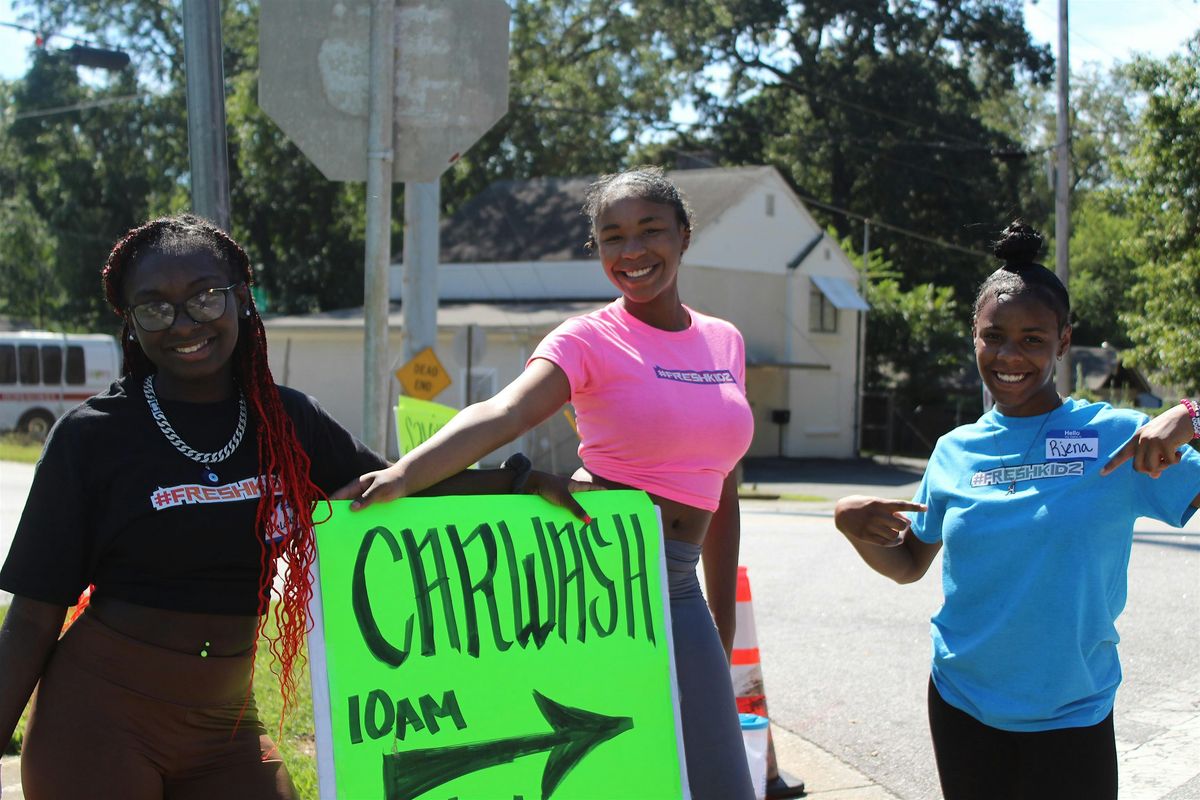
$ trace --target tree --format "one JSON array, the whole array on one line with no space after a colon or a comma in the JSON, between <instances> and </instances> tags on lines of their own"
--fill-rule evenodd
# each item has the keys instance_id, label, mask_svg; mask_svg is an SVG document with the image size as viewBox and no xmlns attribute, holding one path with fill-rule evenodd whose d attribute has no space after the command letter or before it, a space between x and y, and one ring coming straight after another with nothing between
<instances>
[{"instance_id":1,"label":"tree","mask_svg":"<svg viewBox=\"0 0 1200 800\"><path fill-rule=\"evenodd\" d=\"M13 86L11 107L15 115L5 134L13 160L11 172L16 203L8 206L9 213L24 217L22 229L29 257L48 258L49 277L44 283L47 298L56 297L40 310L53 310L54 319L42 321L66 328L112 328L111 319L99 290L99 270L116 236L146 216L172 189L171 173L148 168L160 151L161 140L156 140L156 108L125 100L136 91L131 75L119 75L100 88L82 83L75 67L46 49L35 50L30 71ZM35 235L41 241L36 248L28 237Z\"/></svg>"},{"instance_id":2,"label":"tree","mask_svg":"<svg viewBox=\"0 0 1200 800\"><path fill-rule=\"evenodd\" d=\"M640 11L640 4L614 3L603 0L512 0L509 113L469 151L443 181L443 202L449 212L497 180L609 173L627 165L639 148L639 138L669 116L672 103L683 93L681 66L670 59L655 21Z\"/></svg>"},{"instance_id":3,"label":"tree","mask_svg":"<svg viewBox=\"0 0 1200 800\"><path fill-rule=\"evenodd\" d=\"M630 4L611 4L593 0L513 0L510 113L443 178L443 211L451 212L496 179L596 173L616 169L626 161L649 120L665 118L677 92L660 36ZM262 112L257 103L257 2L228 0L222 6L233 233L245 246L274 311L301 312L362 304L364 186L328 182ZM103 142L79 158L88 165L119 160L136 172L162 174L173 191L154 194L133 209L160 213L185 207L188 164L181 25L176 4L153 0L17 0L45 29L79 28L104 44L121 46L133 54L136 69L130 72L143 116L128 116L128 124L151 122L142 141L130 141L119 153ZM110 243L126 228L84 216L74 227L86 226L93 240ZM393 252L399 254L402 191L394 192ZM89 190L81 184L70 189L82 196Z\"/></svg>"},{"instance_id":4,"label":"tree","mask_svg":"<svg viewBox=\"0 0 1200 800\"><path fill-rule=\"evenodd\" d=\"M1119 193L1112 190L1077 193L1072 212L1070 255L1070 289L1073 323L1072 343L1077 345L1100 346L1105 341L1121 349L1131 344L1122 317L1135 311L1129 290L1134 278L1136 263L1129 250L1129 243L1135 238L1137 223L1127 213Z\"/></svg>"},{"instance_id":5,"label":"tree","mask_svg":"<svg viewBox=\"0 0 1200 800\"><path fill-rule=\"evenodd\" d=\"M966 315L949 287L925 283L903 288L897 273L879 250L872 250L868 257L866 298L869 304L865 382L869 392L895 392L902 408L913 409L921 405L936 404L944 400L947 386L971 370L969 330L962 320ZM852 242L845 240L841 245L849 254L854 252ZM851 255L852 260L862 270L862 255Z\"/></svg>"},{"instance_id":6,"label":"tree","mask_svg":"<svg viewBox=\"0 0 1200 800\"><path fill-rule=\"evenodd\" d=\"M1121 314L1135 347L1125 352L1128 361L1160 374L1167 382L1193 389L1200 387L1200 352L1196 348L1196 333L1200 328L1200 306L1194 300L1200 293L1200 90L1200 32L1188 41L1183 52L1161 61L1139 57L1127 68L1135 87L1147 93L1144 109L1138 121L1136 141L1130 156L1119 163L1118 176L1129 185L1129 204L1136 227L1130 254L1138 263L1132 292L1133 310Z\"/></svg>"},{"instance_id":7,"label":"tree","mask_svg":"<svg viewBox=\"0 0 1200 800\"><path fill-rule=\"evenodd\" d=\"M1021 192L1030 166L1022 142L1003 129L989 126L982 112L987 100L1006 96L1023 76L1040 85L1049 80L1052 62L1046 49L1033 44L1024 28L1019 3L1009 0L926 0L899 4L882 0L791 3L780 0L659 0L651 5L672 18L671 41L679 57L697 70L693 90L711 131L708 143L723 163L772 163L789 179L802 196L974 250L1023 205ZM880 233L880 245L901 273L902 284L947 283L965 300L982 275L984 259L942 248L921 239ZM822 212L842 236L853 234L858 222L836 212Z\"/></svg>"}]
</instances>

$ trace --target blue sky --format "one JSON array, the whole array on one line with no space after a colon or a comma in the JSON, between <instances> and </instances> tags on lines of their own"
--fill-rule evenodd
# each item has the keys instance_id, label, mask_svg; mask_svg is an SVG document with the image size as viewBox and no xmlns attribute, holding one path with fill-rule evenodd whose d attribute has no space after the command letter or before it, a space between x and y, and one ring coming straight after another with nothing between
<instances>
[{"instance_id":1,"label":"blue sky","mask_svg":"<svg viewBox=\"0 0 1200 800\"><path fill-rule=\"evenodd\" d=\"M1179 50L1186 39L1200 28L1200 3L1195 0L1072 0L1070 6L1070 54L1072 66L1077 68L1090 61L1104 65L1126 60L1137 52L1160 57ZM26 67L27 51L34 41L31 34L0 26L0 78L11 79L23 74ZM1025 14L1028 27L1035 40L1055 45L1057 39L1057 18L1058 0L1025 0ZM0 21L16 21L16 15L8 0L0 0ZM60 40L54 44L69 46L68 42Z\"/></svg>"}]
</instances>

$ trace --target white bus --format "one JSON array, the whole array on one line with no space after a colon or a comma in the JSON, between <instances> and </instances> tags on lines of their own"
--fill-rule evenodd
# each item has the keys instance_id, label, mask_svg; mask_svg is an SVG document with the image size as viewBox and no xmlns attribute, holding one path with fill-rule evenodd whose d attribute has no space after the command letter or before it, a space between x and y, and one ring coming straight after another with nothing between
<instances>
[{"instance_id":1,"label":"white bus","mask_svg":"<svg viewBox=\"0 0 1200 800\"><path fill-rule=\"evenodd\" d=\"M120 375L121 353L114 337L101 334L67 334L39 331L0 332L0 430L18 430L42 439L59 416L85 399L106 389Z\"/></svg>"}]
</instances>

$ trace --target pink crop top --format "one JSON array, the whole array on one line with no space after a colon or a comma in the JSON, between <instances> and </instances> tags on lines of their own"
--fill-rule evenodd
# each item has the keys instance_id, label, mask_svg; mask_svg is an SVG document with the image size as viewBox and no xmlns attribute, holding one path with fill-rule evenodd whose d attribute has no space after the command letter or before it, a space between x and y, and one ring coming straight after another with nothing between
<instances>
[{"instance_id":1,"label":"pink crop top","mask_svg":"<svg viewBox=\"0 0 1200 800\"><path fill-rule=\"evenodd\" d=\"M545 358L561 368L568 378L581 441L578 453L587 469L597 475L681 503L714 512L718 507L723 481L749 447L753 432L753 417L745 395L745 362L743 338L731 323L687 309L692 324L678 333L657 329L628 314L620 299L594 312L569 319L545 337L529 359Z\"/></svg>"}]
</instances>

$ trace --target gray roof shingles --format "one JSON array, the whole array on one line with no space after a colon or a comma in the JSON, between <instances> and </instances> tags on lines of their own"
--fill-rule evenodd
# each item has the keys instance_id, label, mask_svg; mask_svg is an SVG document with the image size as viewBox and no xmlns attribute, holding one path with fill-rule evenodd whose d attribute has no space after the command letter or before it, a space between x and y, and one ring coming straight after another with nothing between
<instances>
[{"instance_id":1,"label":"gray roof shingles","mask_svg":"<svg viewBox=\"0 0 1200 800\"><path fill-rule=\"evenodd\" d=\"M441 223L440 263L475 263L583 260L591 257L584 247L589 233L587 220L581 212L586 190L594 176L497 181L478 194L455 214ZM668 174L688 199L694 210L693 229L702 230L738 201L771 167L754 166L672 171Z\"/></svg>"}]
</instances>

